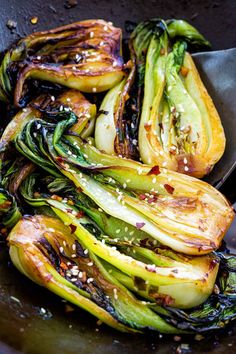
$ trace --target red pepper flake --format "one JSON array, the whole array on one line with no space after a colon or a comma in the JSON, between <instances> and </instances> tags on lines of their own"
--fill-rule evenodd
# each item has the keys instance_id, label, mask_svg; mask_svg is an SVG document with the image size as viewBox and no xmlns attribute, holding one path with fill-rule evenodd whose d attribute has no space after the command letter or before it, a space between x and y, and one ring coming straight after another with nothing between
<instances>
[{"instance_id":1,"label":"red pepper flake","mask_svg":"<svg viewBox=\"0 0 236 354\"><path fill-rule=\"evenodd\" d=\"M155 196L153 197L148 199L147 202L150 204L154 202L154 203L157 201L157 197Z\"/></svg>"},{"instance_id":2,"label":"red pepper flake","mask_svg":"<svg viewBox=\"0 0 236 354\"><path fill-rule=\"evenodd\" d=\"M48 282L54 277L50 274L48 274L44 276L44 278L46 281L47 282Z\"/></svg>"},{"instance_id":3,"label":"red pepper flake","mask_svg":"<svg viewBox=\"0 0 236 354\"><path fill-rule=\"evenodd\" d=\"M146 195L144 194L140 194L139 197L140 200L145 200L146 199Z\"/></svg>"},{"instance_id":4,"label":"red pepper flake","mask_svg":"<svg viewBox=\"0 0 236 354\"><path fill-rule=\"evenodd\" d=\"M56 160L60 163L64 162L63 161L63 158L59 156L55 158L57 159Z\"/></svg>"},{"instance_id":5,"label":"red pepper flake","mask_svg":"<svg viewBox=\"0 0 236 354\"><path fill-rule=\"evenodd\" d=\"M173 194L174 191L174 187L173 187L168 184L164 184L164 187L169 194Z\"/></svg>"},{"instance_id":6,"label":"red pepper flake","mask_svg":"<svg viewBox=\"0 0 236 354\"><path fill-rule=\"evenodd\" d=\"M144 127L147 132L149 132L151 129L151 124L147 123L143 125L145 126Z\"/></svg>"},{"instance_id":7,"label":"red pepper flake","mask_svg":"<svg viewBox=\"0 0 236 354\"><path fill-rule=\"evenodd\" d=\"M54 193L51 197L51 199L58 201L62 201L63 198L55 194Z\"/></svg>"},{"instance_id":8,"label":"red pepper flake","mask_svg":"<svg viewBox=\"0 0 236 354\"><path fill-rule=\"evenodd\" d=\"M164 55L165 53L165 48L161 48L160 53L160 55Z\"/></svg>"},{"instance_id":9,"label":"red pepper flake","mask_svg":"<svg viewBox=\"0 0 236 354\"><path fill-rule=\"evenodd\" d=\"M7 228L3 228L0 230L0 234L4 235L5 236L6 236L8 231Z\"/></svg>"},{"instance_id":10,"label":"red pepper flake","mask_svg":"<svg viewBox=\"0 0 236 354\"><path fill-rule=\"evenodd\" d=\"M12 203L13 202L7 200L5 201L4 202L0 204L0 209L6 209L10 207Z\"/></svg>"},{"instance_id":11,"label":"red pepper flake","mask_svg":"<svg viewBox=\"0 0 236 354\"><path fill-rule=\"evenodd\" d=\"M71 230L71 234L72 234L76 231L77 227L75 225L71 224L69 226Z\"/></svg>"},{"instance_id":12,"label":"red pepper flake","mask_svg":"<svg viewBox=\"0 0 236 354\"><path fill-rule=\"evenodd\" d=\"M182 66L180 70L180 71L182 75L182 76L186 77L189 71L189 69L187 67L183 66Z\"/></svg>"},{"instance_id":13,"label":"red pepper flake","mask_svg":"<svg viewBox=\"0 0 236 354\"><path fill-rule=\"evenodd\" d=\"M34 192L33 194L34 198L38 198L42 196L41 195L39 192Z\"/></svg>"},{"instance_id":14,"label":"red pepper flake","mask_svg":"<svg viewBox=\"0 0 236 354\"><path fill-rule=\"evenodd\" d=\"M165 295L164 301L164 305L169 306L174 304L174 300L171 296L167 295L166 297Z\"/></svg>"},{"instance_id":15,"label":"red pepper flake","mask_svg":"<svg viewBox=\"0 0 236 354\"><path fill-rule=\"evenodd\" d=\"M65 313L69 313L75 311L75 309L71 306L69 304L65 304Z\"/></svg>"},{"instance_id":16,"label":"red pepper flake","mask_svg":"<svg viewBox=\"0 0 236 354\"><path fill-rule=\"evenodd\" d=\"M151 175L151 174L155 175L159 175L161 173L158 165L154 166L153 166L149 172L148 171L147 175Z\"/></svg>"},{"instance_id":17,"label":"red pepper flake","mask_svg":"<svg viewBox=\"0 0 236 354\"><path fill-rule=\"evenodd\" d=\"M68 270L68 266L63 262L60 263L60 268L64 270Z\"/></svg>"},{"instance_id":18,"label":"red pepper flake","mask_svg":"<svg viewBox=\"0 0 236 354\"><path fill-rule=\"evenodd\" d=\"M84 217L84 212L83 211L79 211L76 216L77 218L81 218Z\"/></svg>"},{"instance_id":19,"label":"red pepper flake","mask_svg":"<svg viewBox=\"0 0 236 354\"><path fill-rule=\"evenodd\" d=\"M136 228L139 229L140 229L146 224L143 222L137 222L136 224Z\"/></svg>"}]
</instances>

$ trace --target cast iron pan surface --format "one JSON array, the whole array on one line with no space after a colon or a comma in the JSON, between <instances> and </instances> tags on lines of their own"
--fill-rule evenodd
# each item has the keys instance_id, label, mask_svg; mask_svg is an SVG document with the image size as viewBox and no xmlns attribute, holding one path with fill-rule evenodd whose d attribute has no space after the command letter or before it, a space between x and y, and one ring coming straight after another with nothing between
<instances>
[{"instance_id":1,"label":"cast iron pan surface","mask_svg":"<svg viewBox=\"0 0 236 354\"><path fill-rule=\"evenodd\" d=\"M236 344L236 328L229 328L221 333L213 334L208 334L199 342L192 337L182 338L180 342L176 342L171 337L159 336L155 333L141 336L133 336L119 333L104 326L97 326L95 318L79 309L69 312L67 304L46 290L34 284L19 273L10 262L7 250L4 243L0 241L0 354L26 353L35 354L70 354L79 353L83 354L92 353L116 354L121 353L179 353L181 343L186 345L182 347L182 353L234 353ZM90 18L102 18L113 21L115 25L122 27L126 37L127 21L132 21L136 22L153 17L171 18L172 17L186 19L196 26L212 44L214 50L236 47L236 32L234 28L236 17L236 2L231 0L221 1L189 1L185 0L173 1L168 0L150 1L135 0L123 1L88 0L84 1L44 0L0 0L1 4L0 21L0 52L20 37L35 31L43 30L80 20ZM222 161L216 167L214 173L208 177L209 182L219 187L224 181L223 177L233 169L235 160L236 129L233 125L233 115L235 118L236 106L231 112L227 111L230 98L229 93L233 90L226 84L229 77L233 84L236 80L232 78L230 73L236 73L236 64L233 60L236 55L236 51L230 51L197 55L195 59L205 84L214 100L220 115L224 115L223 122L228 142L227 148ZM232 201L236 200L234 172L222 187L227 196ZM225 70L222 86L220 80L212 82L211 76L224 70L224 60L226 54L233 68ZM234 237L236 229L235 223L231 228L226 238L231 248L236 248L236 241ZM8 29L6 25L9 19L17 22L16 29ZM38 22L34 26L30 21L32 17L38 17ZM68 9L71 4L76 5Z\"/></svg>"}]
</instances>

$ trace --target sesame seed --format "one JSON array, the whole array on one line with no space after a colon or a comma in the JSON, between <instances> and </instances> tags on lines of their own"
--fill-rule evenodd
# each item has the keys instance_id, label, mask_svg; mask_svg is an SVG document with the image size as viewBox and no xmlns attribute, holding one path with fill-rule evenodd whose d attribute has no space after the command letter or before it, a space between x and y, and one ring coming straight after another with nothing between
<instances>
[{"instance_id":1,"label":"sesame seed","mask_svg":"<svg viewBox=\"0 0 236 354\"><path fill-rule=\"evenodd\" d=\"M137 139L133 139L132 141L133 145L135 145L136 146L138 142Z\"/></svg>"},{"instance_id":2,"label":"sesame seed","mask_svg":"<svg viewBox=\"0 0 236 354\"><path fill-rule=\"evenodd\" d=\"M140 166L137 170L137 172L140 176L141 175L143 171L142 170Z\"/></svg>"},{"instance_id":3,"label":"sesame seed","mask_svg":"<svg viewBox=\"0 0 236 354\"><path fill-rule=\"evenodd\" d=\"M95 87L93 87L92 90L92 92L97 92L97 88Z\"/></svg>"},{"instance_id":4,"label":"sesame seed","mask_svg":"<svg viewBox=\"0 0 236 354\"><path fill-rule=\"evenodd\" d=\"M98 44L101 46L105 45L104 44L104 41L102 41Z\"/></svg>"},{"instance_id":5,"label":"sesame seed","mask_svg":"<svg viewBox=\"0 0 236 354\"><path fill-rule=\"evenodd\" d=\"M128 183L132 181L129 179L126 180L127 184Z\"/></svg>"},{"instance_id":6,"label":"sesame seed","mask_svg":"<svg viewBox=\"0 0 236 354\"><path fill-rule=\"evenodd\" d=\"M163 167L166 167L167 166L167 162L165 160L162 164Z\"/></svg>"},{"instance_id":7,"label":"sesame seed","mask_svg":"<svg viewBox=\"0 0 236 354\"><path fill-rule=\"evenodd\" d=\"M118 63L116 62L118 61L114 61L112 65L114 67L116 67Z\"/></svg>"},{"instance_id":8,"label":"sesame seed","mask_svg":"<svg viewBox=\"0 0 236 354\"><path fill-rule=\"evenodd\" d=\"M134 129L135 127L134 123L131 123L131 128Z\"/></svg>"},{"instance_id":9,"label":"sesame seed","mask_svg":"<svg viewBox=\"0 0 236 354\"><path fill-rule=\"evenodd\" d=\"M156 183L157 180L155 176L152 180L152 183Z\"/></svg>"},{"instance_id":10,"label":"sesame seed","mask_svg":"<svg viewBox=\"0 0 236 354\"><path fill-rule=\"evenodd\" d=\"M11 299L16 302L20 303L20 300L17 298L13 296L10 296Z\"/></svg>"},{"instance_id":11,"label":"sesame seed","mask_svg":"<svg viewBox=\"0 0 236 354\"><path fill-rule=\"evenodd\" d=\"M67 151L68 155L72 155L72 152L69 150Z\"/></svg>"},{"instance_id":12,"label":"sesame seed","mask_svg":"<svg viewBox=\"0 0 236 354\"><path fill-rule=\"evenodd\" d=\"M77 278L72 278L71 280L72 282L76 282L77 280Z\"/></svg>"},{"instance_id":13,"label":"sesame seed","mask_svg":"<svg viewBox=\"0 0 236 354\"><path fill-rule=\"evenodd\" d=\"M129 234L131 237L134 233L134 231L131 231Z\"/></svg>"},{"instance_id":14,"label":"sesame seed","mask_svg":"<svg viewBox=\"0 0 236 354\"><path fill-rule=\"evenodd\" d=\"M42 314L46 314L46 310L43 308L41 308L40 311Z\"/></svg>"},{"instance_id":15,"label":"sesame seed","mask_svg":"<svg viewBox=\"0 0 236 354\"><path fill-rule=\"evenodd\" d=\"M59 108L59 111L63 111L63 107L64 108L62 104Z\"/></svg>"},{"instance_id":16,"label":"sesame seed","mask_svg":"<svg viewBox=\"0 0 236 354\"><path fill-rule=\"evenodd\" d=\"M63 245L65 248L67 244L65 240L63 240Z\"/></svg>"},{"instance_id":17,"label":"sesame seed","mask_svg":"<svg viewBox=\"0 0 236 354\"><path fill-rule=\"evenodd\" d=\"M189 169L186 165L184 168L185 171L188 171Z\"/></svg>"},{"instance_id":18,"label":"sesame seed","mask_svg":"<svg viewBox=\"0 0 236 354\"><path fill-rule=\"evenodd\" d=\"M64 252L64 248L62 247L59 248L60 253L63 253Z\"/></svg>"},{"instance_id":19,"label":"sesame seed","mask_svg":"<svg viewBox=\"0 0 236 354\"><path fill-rule=\"evenodd\" d=\"M127 184L125 183L123 183L123 188L126 188L127 186Z\"/></svg>"},{"instance_id":20,"label":"sesame seed","mask_svg":"<svg viewBox=\"0 0 236 354\"><path fill-rule=\"evenodd\" d=\"M114 299L117 300L118 299L117 290L115 287L113 290L114 295Z\"/></svg>"},{"instance_id":21,"label":"sesame seed","mask_svg":"<svg viewBox=\"0 0 236 354\"><path fill-rule=\"evenodd\" d=\"M88 284L94 281L94 278L88 278L87 281Z\"/></svg>"},{"instance_id":22,"label":"sesame seed","mask_svg":"<svg viewBox=\"0 0 236 354\"><path fill-rule=\"evenodd\" d=\"M188 163L186 156L183 161L185 165L186 164Z\"/></svg>"},{"instance_id":23,"label":"sesame seed","mask_svg":"<svg viewBox=\"0 0 236 354\"><path fill-rule=\"evenodd\" d=\"M71 256L72 258L76 258L78 256L76 254L72 254Z\"/></svg>"},{"instance_id":24,"label":"sesame seed","mask_svg":"<svg viewBox=\"0 0 236 354\"><path fill-rule=\"evenodd\" d=\"M93 266L93 262L88 262L87 265L89 266Z\"/></svg>"},{"instance_id":25,"label":"sesame seed","mask_svg":"<svg viewBox=\"0 0 236 354\"><path fill-rule=\"evenodd\" d=\"M79 278L82 278L83 276L83 272L80 271L78 275Z\"/></svg>"},{"instance_id":26,"label":"sesame seed","mask_svg":"<svg viewBox=\"0 0 236 354\"><path fill-rule=\"evenodd\" d=\"M72 250L75 251L76 249L76 244L72 244Z\"/></svg>"},{"instance_id":27,"label":"sesame seed","mask_svg":"<svg viewBox=\"0 0 236 354\"><path fill-rule=\"evenodd\" d=\"M76 66L72 66L72 69L76 71L77 70Z\"/></svg>"},{"instance_id":28,"label":"sesame seed","mask_svg":"<svg viewBox=\"0 0 236 354\"><path fill-rule=\"evenodd\" d=\"M84 252L84 254L88 254L88 249L85 249Z\"/></svg>"},{"instance_id":29,"label":"sesame seed","mask_svg":"<svg viewBox=\"0 0 236 354\"><path fill-rule=\"evenodd\" d=\"M93 38L94 36L94 32L92 30L90 33L90 38Z\"/></svg>"},{"instance_id":30,"label":"sesame seed","mask_svg":"<svg viewBox=\"0 0 236 354\"><path fill-rule=\"evenodd\" d=\"M104 31L108 31L108 26L106 25L103 27Z\"/></svg>"},{"instance_id":31,"label":"sesame seed","mask_svg":"<svg viewBox=\"0 0 236 354\"><path fill-rule=\"evenodd\" d=\"M120 231L122 230L118 229L116 231L117 234L121 232Z\"/></svg>"},{"instance_id":32,"label":"sesame seed","mask_svg":"<svg viewBox=\"0 0 236 354\"><path fill-rule=\"evenodd\" d=\"M85 116L86 118L90 118L92 116L88 113L86 113Z\"/></svg>"}]
</instances>

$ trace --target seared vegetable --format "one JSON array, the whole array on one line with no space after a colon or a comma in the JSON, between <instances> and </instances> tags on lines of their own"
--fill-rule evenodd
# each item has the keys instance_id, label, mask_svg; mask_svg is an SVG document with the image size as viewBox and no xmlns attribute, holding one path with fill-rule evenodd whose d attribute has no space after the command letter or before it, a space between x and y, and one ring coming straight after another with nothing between
<instances>
[{"instance_id":1,"label":"seared vegetable","mask_svg":"<svg viewBox=\"0 0 236 354\"><path fill-rule=\"evenodd\" d=\"M131 94L132 86L134 81L135 69L135 65L131 61L130 66L130 72L128 77L109 91L104 98L99 110L95 130L95 143L97 148L106 153L116 155L137 159L138 155L137 146L137 141L135 133L135 128L136 122L134 123L129 115L132 114L132 109L136 110L136 108L132 107L130 111L126 108L127 101L132 98ZM133 96L137 92L132 92ZM129 103L129 105L133 106Z\"/></svg>"},{"instance_id":2,"label":"seared vegetable","mask_svg":"<svg viewBox=\"0 0 236 354\"><path fill-rule=\"evenodd\" d=\"M121 55L121 30L112 26L111 23L100 20L86 20L43 32L34 33L19 41L17 45L9 50L5 55L0 68L0 99L6 101L11 100L13 94L15 105L20 105L24 88L24 84L27 79L35 79L48 81L55 83L85 92L100 92L108 89L112 87L124 77L123 66L123 61Z\"/></svg>"},{"instance_id":3,"label":"seared vegetable","mask_svg":"<svg viewBox=\"0 0 236 354\"><path fill-rule=\"evenodd\" d=\"M5 54L0 69L0 99L6 102L7 115L0 139L0 233L8 242L12 261L19 270L33 281L92 314L101 321L118 330L131 333L141 333L149 329L164 333L196 333L221 328L236 317L236 256L218 250L225 234L233 219L233 211L225 197L211 186L186 174L201 177L209 171L222 154L224 147L224 133L217 113L199 77L188 51L210 46L199 32L185 21L153 19L139 24L131 36L129 46L131 59L124 65L121 55L121 30L102 20L88 20L40 33L35 33L21 40ZM214 134L219 136L218 143L212 142ZM139 151L145 164L135 161L140 158ZM105 95L94 93L109 90ZM24 108L16 112L16 106Z\"/></svg>"},{"instance_id":4,"label":"seared vegetable","mask_svg":"<svg viewBox=\"0 0 236 354\"><path fill-rule=\"evenodd\" d=\"M8 192L2 188L0 188L0 234L4 234L3 235L7 234L8 229L13 227L18 221L21 217L21 213L17 205L15 198Z\"/></svg>"},{"instance_id":5,"label":"seared vegetable","mask_svg":"<svg viewBox=\"0 0 236 354\"><path fill-rule=\"evenodd\" d=\"M169 20L165 22L159 19L155 19L139 24L132 34L130 39L131 69L128 79L108 93L104 99L96 125L95 138L96 147L109 154L114 154L132 158L136 157L133 151L138 143L140 155L143 162L151 165L155 164L176 171L198 177L202 177L210 172L214 165L222 157L225 147L225 136L218 113L200 78L191 56L187 51L187 47L194 49L208 48L209 44L197 30L186 22L181 20ZM136 130L131 134L131 128L139 127L138 136ZM122 106L122 112L117 108ZM123 119L119 118L121 112ZM218 139L213 138L218 135ZM124 113L128 110L129 114ZM127 109L132 106L131 110Z\"/></svg>"},{"instance_id":6,"label":"seared vegetable","mask_svg":"<svg viewBox=\"0 0 236 354\"><path fill-rule=\"evenodd\" d=\"M91 215L91 217L85 217L83 213L84 208L79 209L72 204L70 199L68 203L58 196L53 195L44 199L41 193L39 198L35 198L34 187L35 180L31 178L22 186L22 194L27 202L33 206L39 206L46 205L50 206L66 225L71 225L73 232L84 245L102 259L116 267L131 278L140 282L145 290L145 297L162 303L166 303L179 308L189 308L204 302L211 293L214 285L218 267L218 262L216 257L212 255L201 257L188 257L166 250L160 248L149 240L152 247L147 248L148 243L147 239L142 241L139 238L139 229L136 234L131 231L133 237L129 240L124 235L130 233L130 228L125 225L119 229L113 230L112 225L106 228L107 234L104 235L97 222L95 217L85 210L86 214ZM183 298L180 289L182 288L183 282L188 290L188 299ZM123 234L124 240L116 238ZM136 247L134 242L136 240Z\"/></svg>"},{"instance_id":7,"label":"seared vegetable","mask_svg":"<svg viewBox=\"0 0 236 354\"><path fill-rule=\"evenodd\" d=\"M76 123L76 116L71 112L61 114L62 119L68 113L68 119L61 120L56 124L48 123L42 120L31 121L27 123L21 133L17 135L15 142L17 150L32 161L56 177L61 173L69 179L107 213L136 227L141 229L160 242L179 252L195 255L200 255L208 253L218 248L224 235L233 219L233 211L224 197L212 187L204 182L156 166L150 167L128 160L113 156L106 155L101 153L89 144L83 144L79 137L64 134Z\"/></svg>"},{"instance_id":8,"label":"seared vegetable","mask_svg":"<svg viewBox=\"0 0 236 354\"><path fill-rule=\"evenodd\" d=\"M184 311L176 309L168 308L165 314L163 312L161 308L156 308L157 313L160 313L169 323L174 325L178 328L198 332L204 332L217 329L222 328L228 323L236 319L236 282L235 284L236 276L236 256L233 254L218 253L218 256L221 260L220 269L215 287L215 291L204 304L190 311Z\"/></svg>"},{"instance_id":9,"label":"seared vegetable","mask_svg":"<svg viewBox=\"0 0 236 354\"><path fill-rule=\"evenodd\" d=\"M139 130L139 146L141 158L144 163L159 165L166 168L197 177L202 177L210 172L214 165L222 157L225 146L225 138L223 128L217 111L201 80L190 54L186 52L187 44L203 46L208 44L196 30L185 22L173 20L167 27L166 31L161 35L156 33L155 25L153 25L153 33L146 47L147 51L144 82L140 81L140 85L144 85L144 95ZM142 42L145 33L149 34L144 23L138 26L131 38L135 45ZM176 36L180 39L173 43ZM139 56L138 49L135 56ZM169 46L173 45L170 52ZM172 39L171 43L168 34Z\"/></svg>"},{"instance_id":10,"label":"seared vegetable","mask_svg":"<svg viewBox=\"0 0 236 354\"><path fill-rule=\"evenodd\" d=\"M64 226L60 220L44 216L24 217L15 227L11 232L9 237L10 253L11 258L16 267L25 275L40 285L44 286L63 298L84 309L100 319L103 322L121 331L133 332L147 328L152 328L164 333L176 333L178 330L161 319L159 315L149 309L148 304L138 300L110 274L107 271L97 256L80 241L78 241L73 231L72 226Z\"/></svg>"},{"instance_id":11,"label":"seared vegetable","mask_svg":"<svg viewBox=\"0 0 236 354\"><path fill-rule=\"evenodd\" d=\"M121 331L128 331L141 330L147 328L155 329L162 333L183 333L183 331L200 332L220 328L235 318L236 301L235 294L235 256L221 254L217 257L213 256L195 257L192 276L203 267L204 261L209 262L210 270L214 275L218 266L217 262L221 259L222 267L217 280L216 291L204 304L191 310L184 311L173 307L173 297L160 293L165 289L183 300L189 299L192 292L188 283L176 283L179 273L174 271L172 276L168 278L169 267L174 265L183 275L191 264L192 260L164 249L160 254L154 254L159 264L155 268L156 273L154 273L154 265L145 265L150 273L149 279L161 279L160 273L163 273L161 282L162 284L158 290L148 282L143 282L141 277L130 277L129 269L141 267L142 262L121 254L117 257L119 252L99 241L88 231L97 227L84 217L75 215L76 208L51 199L48 202L68 226L64 226L58 219L42 216L25 217L16 225L9 236L10 253L12 261L19 270L34 281L74 304L83 308L91 313L107 324ZM139 301L128 291L127 287L145 298L149 298L151 302ZM104 260L120 261L121 268L124 261L123 269L112 267ZM207 278L202 284L202 292L206 284L215 281L206 274ZM127 258L133 259L127 270L125 266ZM183 296L183 289L188 289L188 296ZM164 278L169 280L169 285L164 285ZM154 305L154 301L160 305Z\"/></svg>"}]
</instances>

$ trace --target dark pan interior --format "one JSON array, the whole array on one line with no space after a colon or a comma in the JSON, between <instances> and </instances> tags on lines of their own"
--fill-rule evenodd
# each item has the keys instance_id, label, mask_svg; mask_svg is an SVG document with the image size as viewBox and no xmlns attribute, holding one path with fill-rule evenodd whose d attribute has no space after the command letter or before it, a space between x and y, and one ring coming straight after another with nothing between
<instances>
[{"instance_id":1,"label":"dark pan interior","mask_svg":"<svg viewBox=\"0 0 236 354\"><path fill-rule=\"evenodd\" d=\"M160 337L156 334L149 333L145 336L135 337L118 333L104 326L99 327L96 323L96 319L79 309L71 312L66 312L66 304L57 297L29 281L15 270L9 261L6 247L0 242L0 354L14 353L19 352L37 354L105 353L109 354L128 353L175 353L180 344L174 341L172 337ZM112 21L118 26L127 29L125 25L126 21L138 22L147 18L156 17L168 18L173 17L187 19L199 29L211 42L214 50L236 47L236 32L234 26L236 19L236 1L228 0L223 1L187 0L172 1L168 0L131 0L127 1L121 0L97 0L77 1L77 5L69 9L65 9L65 0L1 0L0 23L0 52L20 37L34 31L43 30L71 22L89 18L102 18ZM189 344L190 351L194 353L234 353L236 344L236 328L229 328L222 333L209 334L200 342L191 337L182 339L182 343ZM224 188L229 197L236 198L236 193L232 192L235 175ZM17 27L13 30L8 29L6 24L9 19L17 22ZM230 230L231 246L235 248L234 229ZM34 16L38 17L38 22L35 26L29 21Z\"/></svg>"}]
</instances>

